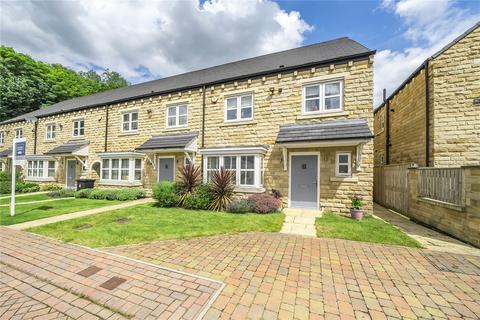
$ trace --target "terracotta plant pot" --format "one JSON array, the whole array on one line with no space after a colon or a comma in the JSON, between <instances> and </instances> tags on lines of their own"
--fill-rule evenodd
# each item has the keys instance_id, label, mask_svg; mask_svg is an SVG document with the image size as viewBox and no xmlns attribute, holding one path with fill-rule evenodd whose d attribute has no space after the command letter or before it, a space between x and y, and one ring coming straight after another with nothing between
<instances>
[{"instance_id":1,"label":"terracotta plant pot","mask_svg":"<svg viewBox=\"0 0 480 320\"><path fill-rule=\"evenodd\" d=\"M351 214L351 218L355 220L359 220L363 219L364 214L364 210L356 209L351 209L350 214Z\"/></svg>"}]
</instances>

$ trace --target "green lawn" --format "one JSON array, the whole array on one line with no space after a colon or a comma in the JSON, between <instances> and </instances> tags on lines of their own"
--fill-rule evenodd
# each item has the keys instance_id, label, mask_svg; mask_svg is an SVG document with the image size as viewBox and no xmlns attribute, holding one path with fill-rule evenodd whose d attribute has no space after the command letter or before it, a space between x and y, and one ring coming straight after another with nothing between
<instances>
[{"instance_id":1,"label":"green lawn","mask_svg":"<svg viewBox=\"0 0 480 320\"><path fill-rule=\"evenodd\" d=\"M103 247L170 239L184 239L202 236L253 231L276 232L280 230L285 217L282 213L270 214L234 214L221 212L203 211L195 211L176 208L160 208L151 203L137 206L94 215L81 218L33 228L29 231L63 240L93 247Z\"/></svg>"},{"instance_id":2,"label":"green lawn","mask_svg":"<svg viewBox=\"0 0 480 320\"><path fill-rule=\"evenodd\" d=\"M36 194L34 195L24 195L20 196L18 195L15 197L16 203L35 201L47 200L52 199L47 196L47 194ZM7 197L5 198L0 198L0 205L10 204L11 197Z\"/></svg>"},{"instance_id":3,"label":"green lawn","mask_svg":"<svg viewBox=\"0 0 480 320\"><path fill-rule=\"evenodd\" d=\"M91 209L116 204L121 201L100 200L84 199L67 199L65 200L60 200L33 204L17 205L14 217L10 217L9 212L9 206L0 207L0 225L9 225L34 220L58 215Z\"/></svg>"},{"instance_id":4,"label":"green lawn","mask_svg":"<svg viewBox=\"0 0 480 320\"><path fill-rule=\"evenodd\" d=\"M383 221L367 215L363 220L357 221L347 217L338 215L331 213L326 213L321 217L316 219L317 237L335 238L359 241L406 246L411 247L421 247L420 243L410 237L395 227Z\"/></svg>"}]
</instances>

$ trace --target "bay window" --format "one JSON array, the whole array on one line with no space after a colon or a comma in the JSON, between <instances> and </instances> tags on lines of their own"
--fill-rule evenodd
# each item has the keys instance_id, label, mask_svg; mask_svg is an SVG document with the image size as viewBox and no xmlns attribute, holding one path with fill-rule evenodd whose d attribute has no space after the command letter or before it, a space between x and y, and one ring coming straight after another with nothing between
<instances>
[{"instance_id":1,"label":"bay window","mask_svg":"<svg viewBox=\"0 0 480 320\"><path fill-rule=\"evenodd\" d=\"M211 181L213 173L221 168L223 168L232 173L232 181L238 188L247 187L260 188L262 185L262 157L259 155L244 155L241 154L237 155L215 155L207 156L205 162L205 174L204 179L207 183Z\"/></svg>"},{"instance_id":2,"label":"bay window","mask_svg":"<svg viewBox=\"0 0 480 320\"><path fill-rule=\"evenodd\" d=\"M112 158L103 158L101 164L101 183L111 183L115 184L130 183L138 183L142 180L143 164L143 160L139 158L124 157Z\"/></svg>"},{"instance_id":3,"label":"bay window","mask_svg":"<svg viewBox=\"0 0 480 320\"><path fill-rule=\"evenodd\" d=\"M54 180L56 173L56 161L52 160L28 160L27 167L27 179L32 180Z\"/></svg>"},{"instance_id":4,"label":"bay window","mask_svg":"<svg viewBox=\"0 0 480 320\"><path fill-rule=\"evenodd\" d=\"M335 81L308 85L304 86L303 91L303 114L338 112L343 110L343 81Z\"/></svg>"}]
</instances>

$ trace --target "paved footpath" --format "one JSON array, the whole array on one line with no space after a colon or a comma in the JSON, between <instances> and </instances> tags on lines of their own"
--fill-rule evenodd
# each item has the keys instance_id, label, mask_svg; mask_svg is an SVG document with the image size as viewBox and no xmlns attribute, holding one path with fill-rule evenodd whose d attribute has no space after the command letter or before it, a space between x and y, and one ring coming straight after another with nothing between
<instances>
[{"instance_id":1,"label":"paved footpath","mask_svg":"<svg viewBox=\"0 0 480 320\"><path fill-rule=\"evenodd\" d=\"M318 210L296 209L289 208L285 208L283 211L285 215L285 219L284 223L280 232L286 234L293 234L298 235L311 236L316 237L316 231L315 222L316 218L321 216L322 212Z\"/></svg>"},{"instance_id":2,"label":"paved footpath","mask_svg":"<svg viewBox=\"0 0 480 320\"><path fill-rule=\"evenodd\" d=\"M236 235L229 235L182 240L173 240L103 249L116 253L220 280L226 283L226 287L206 314L205 319L416 319L479 319L480 309L480 257L437 252L428 250L365 243L334 239L327 239L272 233L244 233Z\"/></svg>"},{"instance_id":3,"label":"paved footpath","mask_svg":"<svg viewBox=\"0 0 480 320\"><path fill-rule=\"evenodd\" d=\"M153 198L145 198L131 201L126 201L119 204L108 206L87 210L66 214L51 217L29 221L8 226L10 228L16 230L23 230L43 225L55 223L61 221L69 220L74 219L81 217L95 214L99 213L106 212L138 205L148 203L154 202Z\"/></svg>"},{"instance_id":4,"label":"paved footpath","mask_svg":"<svg viewBox=\"0 0 480 320\"><path fill-rule=\"evenodd\" d=\"M0 227L0 319L30 319L36 317L43 319L71 318L78 319L198 319L205 313L224 286L221 282L190 274L79 246L61 243L55 240L28 233Z\"/></svg>"}]
</instances>

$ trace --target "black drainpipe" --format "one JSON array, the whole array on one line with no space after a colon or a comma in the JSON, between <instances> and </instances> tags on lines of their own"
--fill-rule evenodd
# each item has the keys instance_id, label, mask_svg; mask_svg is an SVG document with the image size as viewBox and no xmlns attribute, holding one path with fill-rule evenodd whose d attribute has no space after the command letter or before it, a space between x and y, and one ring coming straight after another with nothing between
<instances>
[{"instance_id":1,"label":"black drainpipe","mask_svg":"<svg viewBox=\"0 0 480 320\"><path fill-rule=\"evenodd\" d=\"M109 107L108 105L104 108L106 109L105 118L105 133L104 148L104 152L107 152L108 146L107 148L108 138L108 130L109 112Z\"/></svg>"},{"instance_id":2,"label":"black drainpipe","mask_svg":"<svg viewBox=\"0 0 480 320\"><path fill-rule=\"evenodd\" d=\"M390 110L389 101L387 100L385 104L385 108L386 136L386 165L390 165L390 145L391 147L390 138ZM384 101L386 98L386 91L384 88Z\"/></svg>"},{"instance_id":3,"label":"black drainpipe","mask_svg":"<svg viewBox=\"0 0 480 320\"><path fill-rule=\"evenodd\" d=\"M38 121L35 121L34 124L34 150L33 152L36 156L37 150L37 135L38 125Z\"/></svg>"},{"instance_id":4,"label":"black drainpipe","mask_svg":"<svg viewBox=\"0 0 480 320\"><path fill-rule=\"evenodd\" d=\"M429 126L430 116L429 111L430 113L429 92L429 62L427 58L424 65L425 69L425 110L426 114L425 117L426 121L425 124L426 128L425 137L426 141L425 158L426 163L425 164L428 168L430 165L430 152L429 148L430 144L430 139Z\"/></svg>"},{"instance_id":5,"label":"black drainpipe","mask_svg":"<svg viewBox=\"0 0 480 320\"><path fill-rule=\"evenodd\" d=\"M204 148L205 142L205 116L206 108L206 87L204 84L202 88L203 93L202 112L202 135L201 148ZM202 168L201 170L203 176L203 163L204 159L202 154L201 157L201 162L200 167Z\"/></svg>"}]
</instances>

